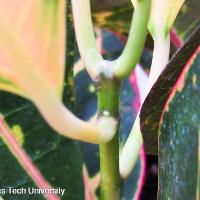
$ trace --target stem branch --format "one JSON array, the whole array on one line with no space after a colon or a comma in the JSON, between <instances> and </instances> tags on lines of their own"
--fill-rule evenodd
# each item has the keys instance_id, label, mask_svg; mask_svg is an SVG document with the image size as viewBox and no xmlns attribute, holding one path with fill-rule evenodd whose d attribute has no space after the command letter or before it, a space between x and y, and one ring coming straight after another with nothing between
<instances>
[{"instance_id":1,"label":"stem branch","mask_svg":"<svg viewBox=\"0 0 200 200\"><path fill-rule=\"evenodd\" d=\"M151 0L141 0L136 3L135 9L132 20L131 27L126 45L121 56L116 60L116 64L114 70L114 75L119 78L122 79L128 76L134 68L138 62L140 58L144 45L146 37L147 31L147 26L150 13L151 4Z\"/></svg>"},{"instance_id":2,"label":"stem branch","mask_svg":"<svg viewBox=\"0 0 200 200\"><path fill-rule=\"evenodd\" d=\"M142 52L146 37L147 29L147 25L150 13L151 1L149 0L141 0L137 2L133 16L128 40L124 49L121 56L117 60L111 61L107 61L103 60L102 56L98 50L97 45L95 39L93 27L92 23L91 14L90 4L89 0L72 0L72 5L76 36L80 54L85 63L85 66L90 76L94 81L98 81L99 75L101 74L108 75L109 78L114 76L120 79L127 77L131 72L137 63L140 58ZM105 65L109 65L109 69L108 67L104 67Z\"/></svg>"}]
</instances>

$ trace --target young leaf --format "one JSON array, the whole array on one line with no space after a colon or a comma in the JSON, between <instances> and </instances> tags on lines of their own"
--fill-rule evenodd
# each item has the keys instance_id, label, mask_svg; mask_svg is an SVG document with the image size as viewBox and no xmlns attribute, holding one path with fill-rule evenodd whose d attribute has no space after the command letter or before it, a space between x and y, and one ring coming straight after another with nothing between
<instances>
[{"instance_id":1,"label":"young leaf","mask_svg":"<svg viewBox=\"0 0 200 200\"><path fill-rule=\"evenodd\" d=\"M166 37L168 34L172 25L173 25L175 19L177 15L185 0L161 0L163 1L157 0L152 0L151 17L150 15L149 28L150 32L153 37L153 38L161 36L161 34L165 34L161 37Z\"/></svg>"},{"instance_id":2,"label":"young leaf","mask_svg":"<svg viewBox=\"0 0 200 200\"><path fill-rule=\"evenodd\" d=\"M173 88L181 73L184 69L188 61L199 45L200 43L200 27L198 27L194 34L191 36L172 58L152 88L145 100L141 109L140 119L141 127L142 132L145 146L147 153L157 154L158 150L158 132L160 121L161 115L165 104Z\"/></svg>"},{"instance_id":3,"label":"young leaf","mask_svg":"<svg viewBox=\"0 0 200 200\"><path fill-rule=\"evenodd\" d=\"M37 0L38 1L30 0L29 1L23 0L18 0L14 1L10 0L6 1L0 0L0 9L1 13L0 26L1 33L0 48L0 77L5 80L9 80L9 84L4 81L0 86L1 89L19 94L20 93L29 98L35 93L28 91L30 88L30 82L29 85L25 79L25 75L34 84L38 81L46 82L59 96L61 96L64 77L63 78L64 70L64 58L65 54L64 50L65 46L65 0L57 1L51 0L47 1ZM13 25L15 25L15 29L13 31Z\"/></svg>"},{"instance_id":4,"label":"young leaf","mask_svg":"<svg viewBox=\"0 0 200 200\"><path fill-rule=\"evenodd\" d=\"M2 160L0 164L0 188L14 187L15 188L35 188L48 186L49 187L56 188L60 187L66 189L64 195L60 199L82 200L84 196L82 177L82 156L80 144L55 134L44 121L33 105L29 102L16 96L4 92L0 92L0 110L1 116L4 121L8 125L7 130L9 134L7 140L5 140L5 133L0 132L0 152ZM73 73L72 75L74 48L73 41L74 35L72 27L72 23L70 13L70 1L67 1L67 5L68 15L67 14L68 30L67 39L70 38L70 42L67 47L68 56L66 66L67 64L67 71L65 79L64 98L63 96L64 102L69 108L73 109L74 105L73 86ZM20 195L8 194L8 192L2 197L9 200L36 200L34 199L42 200L45 198L41 195L33 194ZM18 146L18 150L17 152L13 150L14 144L6 141L15 141L15 147ZM53 199L53 197L47 197L48 200ZM19 155L23 152L22 156Z\"/></svg>"},{"instance_id":5,"label":"young leaf","mask_svg":"<svg viewBox=\"0 0 200 200\"><path fill-rule=\"evenodd\" d=\"M23 6L20 14L16 16L16 22L19 27L16 31L12 31L12 21L15 16L10 15L12 9L8 8L8 14L6 11L0 20L0 51L2 51L0 59L0 77L2 77L18 86L17 90L3 87L4 85L0 89L19 94L18 90L27 98L32 101L50 126L59 133L67 137L88 142L97 143L108 142L114 136L117 122L113 117L102 117L98 119L97 125L85 122L79 119L64 106L61 100L63 85L64 71L65 49L65 8L66 2L63 0L58 1L52 0L46 1L40 0L36 1L28 1L27 6ZM4 5L8 7L11 6L11 1L0 1L0 10L3 9ZM109 125L110 129L104 127ZM26 23L28 19L29 21L28 26ZM17 4L19 8L21 4ZM39 43L41 47L37 47ZM21 23L21 18L23 19Z\"/></svg>"}]
</instances>

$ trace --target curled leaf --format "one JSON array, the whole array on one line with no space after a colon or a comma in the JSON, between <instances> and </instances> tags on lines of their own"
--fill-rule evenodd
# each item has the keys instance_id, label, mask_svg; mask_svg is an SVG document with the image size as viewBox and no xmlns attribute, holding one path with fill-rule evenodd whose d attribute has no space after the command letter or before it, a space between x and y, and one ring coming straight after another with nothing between
<instances>
[{"instance_id":1,"label":"curled leaf","mask_svg":"<svg viewBox=\"0 0 200 200\"><path fill-rule=\"evenodd\" d=\"M161 34L166 37L168 34L172 25L173 25L175 19L177 15L185 0L152 0L151 14L149 23L148 28L149 26L149 30L153 38L157 37Z\"/></svg>"},{"instance_id":2,"label":"curled leaf","mask_svg":"<svg viewBox=\"0 0 200 200\"><path fill-rule=\"evenodd\" d=\"M23 95L31 99L31 93L27 87L39 80L43 83L49 85L51 89L55 91L55 93L61 95L63 83L64 69L65 27L65 1L61 0L57 1L53 0L46 1L40 0L18 0L14 1L10 0L4 1L5 0L0 0L0 13L1 11L0 23L0 89ZM24 80L29 78L30 82L27 86L27 81Z\"/></svg>"},{"instance_id":3,"label":"curled leaf","mask_svg":"<svg viewBox=\"0 0 200 200\"><path fill-rule=\"evenodd\" d=\"M1 14L0 19L0 90L4 90L26 97L34 103L42 115L51 127L58 132L63 135L71 138L89 142L97 143L104 142L111 139L115 133L106 130L102 134L103 127L99 127L85 122L79 119L65 107L61 100L64 76L65 46L65 16L66 0L18 0L14 1L10 0L6 1L0 0L0 10ZM15 23L15 30L13 30L13 26ZM112 125L115 126L114 122Z\"/></svg>"}]
</instances>

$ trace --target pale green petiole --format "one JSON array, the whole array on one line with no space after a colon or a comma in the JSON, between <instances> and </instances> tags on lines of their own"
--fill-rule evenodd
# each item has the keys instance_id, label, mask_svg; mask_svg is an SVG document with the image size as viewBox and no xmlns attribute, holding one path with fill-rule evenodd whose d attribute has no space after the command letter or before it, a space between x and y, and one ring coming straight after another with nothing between
<instances>
[{"instance_id":1,"label":"pale green petiole","mask_svg":"<svg viewBox=\"0 0 200 200\"><path fill-rule=\"evenodd\" d=\"M139 60L143 49L146 37L147 31L147 26L150 12L151 2L150 0L140 0L136 5L133 16L130 30L128 39L125 47L121 55L116 61L116 63L114 67L114 75L119 78L122 79L130 75L130 74L135 67Z\"/></svg>"},{"instance_id":2,"label":"pale green petiole","mask_svg":"<svg viewBox=\"0 0 200 200\"><path fill-rule=\"evenodd\" d=\"M140 129L140 118L139 120L140 109L137 115L137 116L130 134L124 146L120 155L120 172L121 176L125 179L129 176L135 165L139 155L141 147L143 143L142 135ZM146 89L146 96L149 92L152 86L156 81L160 74L168 63L170 46L170 42L169 35L166 37L159 37L154 39L154 50L152 63L149 78L148 85ZM143 103L142 101L141 104Z\"/></svg>"},{"instance_id":3,"label":"pale green petiole","mask_svg":"<svg viewBox=\"0 0 200 200\"><path fill-rule=\"evenodd\" d=\"M167 64L169 59L170 47L170 38L168 34L166 37L159 36L154 39L154 45L153 58L151 66L151 70L149 76L149 91L150 89L157 79L159 75L160 75L164 68ZM148 90L147 94L149 92Z\"/></svg>"},{"instance_id":4,"label":"pale green petiole","mask_svg":"<svg viewBox=\"0 0 200 200\"><path fill-rule=\"evenodd\" d=\"M139 114L138 114L135 120L133 127L127 140L124 146L120 155L119 166L120 170L120 174L123 179L125 179L129 176L133 169L137 161L141 148L141 146L143 142L142 135L140 131L139 116Z\"/></svg>"},{"instance_id":5,"label":"pale green petiole","mask_svg":"<svg viewBox=\"0 0 200 200\"><path fill-rule=\"evenodd\" d=\"M79 49L80 54L85 63L85 66L91 78L95 79L98 73L98 67L97 67L102 60L103 62L103 59L98 49L95 38L93 27L91 16L90 1L88 0L72 0L73 17L74 21L76 36L77 42Z\"/></svg>"},{"instance_id":6,"label":"pale green petiole","mask_svg":"<svg viewBox=\"0 0 200 200\"><path fill-rule=\"evenodd\" d=\"M161 0L151 0L152 5L149 23L148 26L150 32L154 40L154 48L152 64L149 77L148 85L146 89L146 96L167 64L169 58L170 44L169 32L172 25L180 9L184 2L184 0L169 1L167 0L159 1ZM127 178L131 172L135 165L139 154L142 143L143 143L140 128L139 117L140 111L139 111L129 137L121 153L120 158L120 173L123 178ZM139 0L132 0L134 7L137 7ZM143 102L141 100L141 105Z\"/></svg>"}]
</instances>

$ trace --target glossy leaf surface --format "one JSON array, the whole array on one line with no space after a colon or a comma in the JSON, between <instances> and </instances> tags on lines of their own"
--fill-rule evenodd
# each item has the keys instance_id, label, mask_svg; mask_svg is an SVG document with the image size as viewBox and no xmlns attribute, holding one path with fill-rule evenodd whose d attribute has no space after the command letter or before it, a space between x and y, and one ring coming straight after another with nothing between
<instances>
[{"instance_id":1,"label":"glossy leaf surface","mask_svg":"<svg viewBox=\"0 0 200 200\"><path fill-rule=\"evenodd\" d=\"M200 159L199 155L200 143L199 145L200 137L200 99L200 95L199 91L200 87L200 45L186 66L178 80L165 106L165 108L162 114L162 123L160 124L159 135L159 182L158 199L161 200L169 199L184 200L188 199L195 200L199 198L199 187L198 183L200 179Z\"/></svg>"},{"instance_id":2,"label":"glossy leaf surface","mask_svg":"<svg viewBox=\"0 0 200 200\"><path fill-rule=\"evenodd\" d=\"M172 91L175 84L184 68L192 55L200 44L200 27L195 32L185 43L171 59L165 69L160 76L154 85L146 98L142 107L140 116L141 124L141 128L143 136L146 152L152 154L157 154L158 150L158 132L160 121L161 115L167 100L169 96Z\"/></svg>"}]
</instances>

